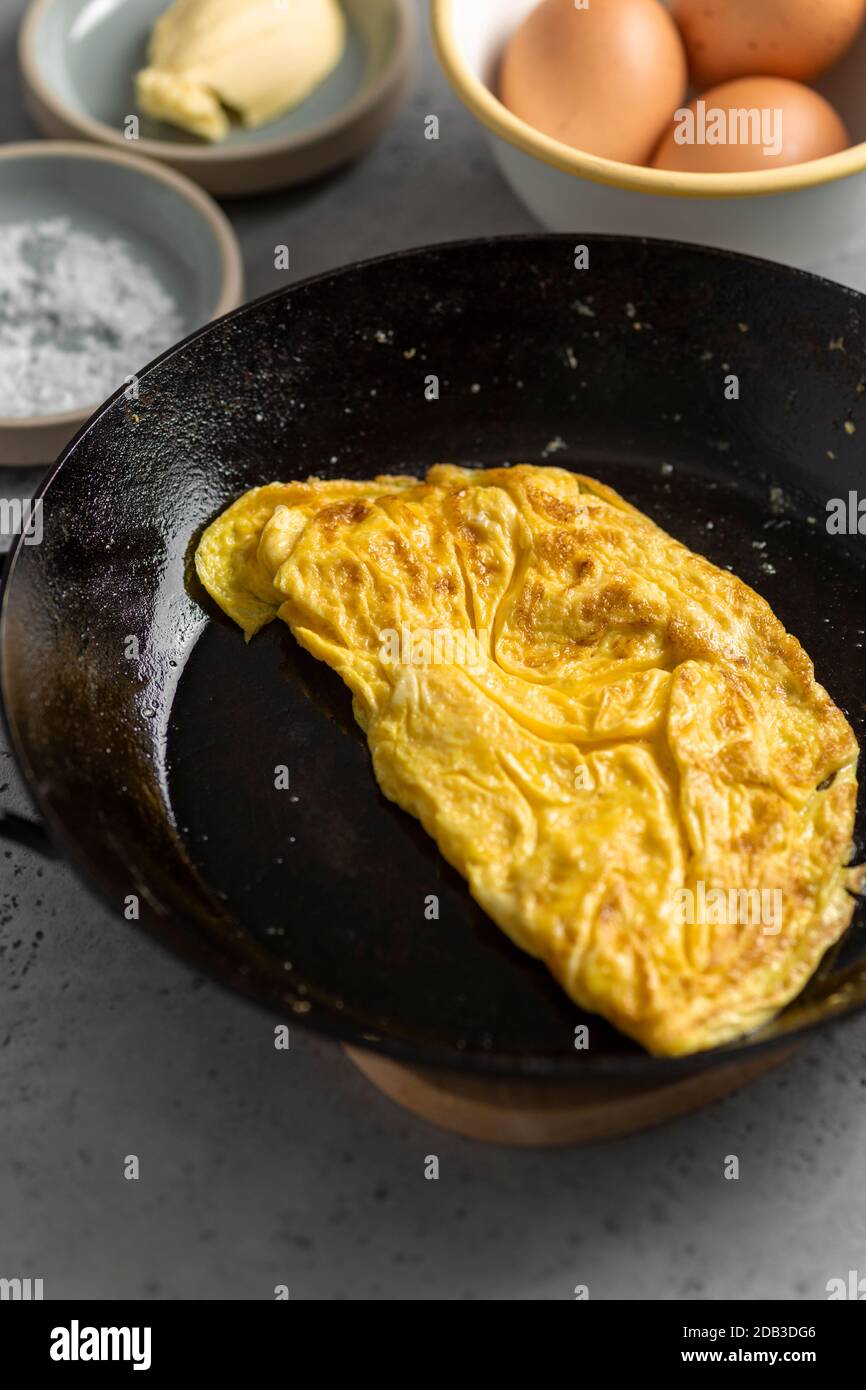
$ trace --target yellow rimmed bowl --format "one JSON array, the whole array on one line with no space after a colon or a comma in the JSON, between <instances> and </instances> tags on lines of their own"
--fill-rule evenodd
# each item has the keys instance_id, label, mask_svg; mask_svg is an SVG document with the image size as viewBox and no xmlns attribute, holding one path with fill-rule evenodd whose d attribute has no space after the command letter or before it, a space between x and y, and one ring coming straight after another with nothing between
<instances>
[{"instance_id":1,"label":"yellow rimmed bowl","mask_svg":"<svg viewBox=\"0 0 866 1390\"><path fill-rule=\"evenodd\" d=\"M866 89L861 78L866 66L866 28L841 62L817 86L841 114L855 143L840 154L787 168L740 174L685 174L625 164L588 154L546 136L511 113L496 96L498 69L507 40L539 0L431 0L433 36L441 63L458 96L487 129L495 158L515 193L546 228L557 232L622 233L680 239L768 257L803 268L862 239L866 225Z\"/></svg>"}]
</instances>

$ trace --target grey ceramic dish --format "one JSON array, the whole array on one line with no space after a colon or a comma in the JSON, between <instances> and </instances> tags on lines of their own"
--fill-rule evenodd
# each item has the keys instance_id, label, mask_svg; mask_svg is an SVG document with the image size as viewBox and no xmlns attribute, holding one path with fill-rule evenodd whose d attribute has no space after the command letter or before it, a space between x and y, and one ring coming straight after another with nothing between
<instances>
[{"instance_id":1,"label":"grey ceramic dish","mask_svg":"<svg viewBox=\"0 0 866 1390\"><path fill-rule=\"evenodd\" d=\"M238 306L243 298L243 268L240 250L228 221L213 201L192 183L162 166L130 155L76 143L37 142L0 147L0 223L62 216L81 229L103 236L121 236L171 293L188 332ZM0 416L0 465L43 465L50 463L101 403L85 402L79 410L43 416ZM148 365L134 362L131 369Z\"/></svg>"},{"instance_id":2,"label":"grey ceramic dish","mask_svg":"<svg viewBox=\"0 0 866 1390\"><path fill-rule=\"evenodd\" d=\"M48 137L86 139L163 161L218 196L245 196L298 184L323 174L358 156L382 131L399 109L409 87L417 44L416 0L341 0L349 21L349 40L340 66L300 107L256 131L234 129L228 141L214 146L167 125L141 117L137 140L124 134L128 117L137 114L133 79L146 60L148 40L155 19L170 6L167 0L33 0L20 31L19 58L28 108L39 129Z\"/></svg>"}]
</instances>

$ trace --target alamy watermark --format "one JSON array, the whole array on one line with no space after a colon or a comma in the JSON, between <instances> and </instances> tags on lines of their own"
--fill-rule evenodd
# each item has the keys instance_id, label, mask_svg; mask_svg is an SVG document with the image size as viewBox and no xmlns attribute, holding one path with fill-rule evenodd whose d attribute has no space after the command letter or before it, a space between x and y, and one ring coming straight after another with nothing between
<instances>
[{"instance_id":1,"label":"alamy watermark","mask_svg":"<svg viewBox=\"0 0 866 1390\"><path fill-rule=\"evenodd\" d=\"M828 1301L866 1301L866 1278L860 1276L858 1270L849 1270L846 1277L835 1277L828 1280L825 1286Z\"/></svg>"},{"instance_id":2,"label":"alamy watermark","mask_svg":"<svg viewBox=\"0 0 866 1390\"><path fill-rule=\"evenodd\" d=\"M733 108L709 107L704 99L700 99L690 107L679 109L675 114L674 140L677 145L710 145L752 146L761 148L765 157L778 156L783 148L783 109Z\"/></svg>"},{"instance_id":3,"label":"alamy watermark","mask_svg":"<svg viewBox=\"0 0 866 1390\"><path fill-rule=\"evenodd\" d=\"M443 665L455 665L470 669L481 669L488 659L490 650L490 633L486 630L461 632L448 628L412 628L404 622L399 629L386 629L378 633L380 643L379 656L383 662L418 668Z\"/></svg>"},{"instance_id":4,"label":"alamy watermark","mask_svg":"<svg viewBox=\"0 0 866 1390\"><path fill-rule=\"evenodd\" d=\"M16 498L0 498L0 537L14 537L23 536L25 545L40 545L43 537L42 499Z\"/></svg>"},{"instance_id":5,"label":"alamy watermark","mask_svg":"<svg viewBox=\"0 0 866 1390\"><path fill-rule=\"evenodd\" d=\"M43 1278L0 1278L0 1301L43 1301Z\"/></svg>"},{"instance_id":6,"label":"alamy watermark","mask_svg":"<svg viewBox=\"0 0 866 1390\"><path fill-rule=\"evenodd\" d=\"M850 490L846 498L832 498L826 502L827 517L826 528L829 535L866 535L866 497L861 497L856 490Z\"/></svg>"},{"instance_id":7,"label":"alamy watermark","mask_svg":"<svg viewBox=\"0 0 866 1390\"><path fill-rule=\"evenodd\" d=\"M133 1371L150 1370L152 1359L152 1328L136 1326L83 1326L74 1318L69 1326L59 1325L51 1330L50 1359L61 1362L98 1361L131 1362Z\"/></svg>"},{"instance_id":8,"label":"alamy watermark","mask_svg":"<svg viewBox=\"0 0 866 1390\"><path fill-rule=\"evenodd\" d=\"M761 926L765 935L778 935L782 928L782 893L780 889L710 888L700 879L693 888L681 888L675 895L674 912L676 925L741 926Z\"/></svg>"}]
</instances>

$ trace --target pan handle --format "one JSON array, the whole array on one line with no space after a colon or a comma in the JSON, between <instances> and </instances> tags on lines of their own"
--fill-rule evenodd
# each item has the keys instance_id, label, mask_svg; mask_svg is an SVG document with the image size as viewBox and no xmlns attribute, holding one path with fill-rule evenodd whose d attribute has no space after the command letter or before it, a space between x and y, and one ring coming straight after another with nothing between
<instances>
[{"instance_id":1,"label":"pan handle","mask_svg":"<svg viewBox=\"0 0 866 1390\"><path fill-rule=\"evenodd\" d=\"M21 845L38 853L46 858L56 859L61 857L43 825L37 821L33 821L9 812L0 814L0 839Z\"/></svg>"}]
</instances>

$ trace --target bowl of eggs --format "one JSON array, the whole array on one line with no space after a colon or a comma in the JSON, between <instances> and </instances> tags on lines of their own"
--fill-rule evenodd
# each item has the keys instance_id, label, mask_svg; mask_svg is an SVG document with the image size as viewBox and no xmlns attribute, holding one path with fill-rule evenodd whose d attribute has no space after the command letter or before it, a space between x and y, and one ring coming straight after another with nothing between
<instances>
[{"instance_id":1,"label":"bowl of eggs","mask_svg":"<svg viewBox=\"0 0 866 1390\"><path fill-rule=\"evenodd\" d=\"M549 230L668 236L774 258L801 267L862 235L866 212L866 0L587 0L432 0L433 33L442 65L461 99L488 129L497 162L518 196Z\"/></svg>"}]
</instances>

